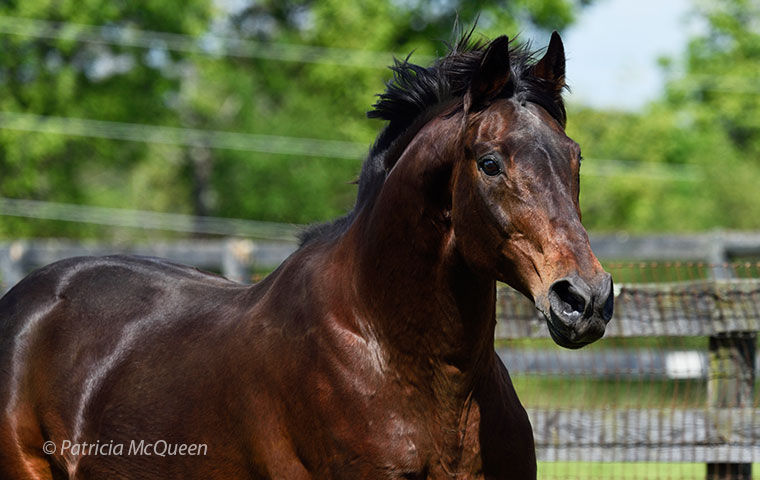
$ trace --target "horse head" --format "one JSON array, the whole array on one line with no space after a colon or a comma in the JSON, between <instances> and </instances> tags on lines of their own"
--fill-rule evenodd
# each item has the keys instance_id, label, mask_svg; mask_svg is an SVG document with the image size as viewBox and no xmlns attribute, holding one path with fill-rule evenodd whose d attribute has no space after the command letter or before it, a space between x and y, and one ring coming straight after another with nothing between
<instances>
[{"instance_id":1,"label":"horse head","mask_svg":"<svg viewBox=\"0 0 760 480\"><path fill-rule=\"evenodd\" d=\"M614 299L611 275L605 272L590 248L588 236L581 222L579 195L580 146L565 134L565 113L561 97L564 88L565 64L564 49L559 35L555 32L543 57L537 62L511 66L510 43L506 37L498 37L487 46L463 99L461 158L456 162L452 179L451 216L457 250L473 268L508 284L533 300L546 319L551 336L557 344L569 348L579 348L602 337L613 312Z\"/></svg>"}]
</instances>

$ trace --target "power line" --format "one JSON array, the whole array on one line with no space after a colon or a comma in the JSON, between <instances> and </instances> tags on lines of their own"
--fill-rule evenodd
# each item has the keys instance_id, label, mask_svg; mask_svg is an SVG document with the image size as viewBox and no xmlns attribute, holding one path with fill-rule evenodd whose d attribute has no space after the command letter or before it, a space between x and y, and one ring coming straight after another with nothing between
<instances>
[{"instance_id":1,"label":"power line","mask_svg":"<svg viewBox=\"0 0 760 480\"><path fill-rule=\"evenodd\" d=\"M151 143L236 150L263 153L358 160L365 157L368 151L367 144L355 142L253 134L174 127L39 115L0 111L0 128L14 130ZM598 159L588 158L584 164L583 174L595 176L621 176L670 181L698 181L701 177L701 171L697 165L685 164L678 165L653 162L642 162L608 159Z\"/></svg>"},{"instance_id":2,"label":"power line","mask_svg":"<svg viewBox=\"0 0 760 480\"><path fill-rule=\"evenodd\" d=\"M95 44L152 49L164 49L179 52L218 57L257 58L293 62L312 63L369 68L386 68L395 56L402 58L406 56L389 52L342 48L254 41L239 38L210 35L197 36L135 29L131 27L90 25L67 22L56 22L18 17L0 16L0 34L68 41L78 41ZM424 64L432 62L436 57L425 55L415 55L415 60Z\"/></svg>"},{"instance_id":3,"label":"power line","mask_svg":"<svg viewBox=\"0 0 760 480\"><path fill-rule=\"evenodd\" d=\"M110 226L229 236L241 236L271 240L294 241L303 227L296 225L240 219L165 213L150 211L87 206L72 204L0 197L0 215L93 224Z\"/></svg>"},{"instance_id":4,"label":"power line","mask_svg":"<svg viewBox=\"0 0 760 480\"><path fill-rule=\"evenodd\" d=\"M218 57L256 58L305 63L315 63L368 68L387 68L394 57L405 58L406 54L396 52L364 50L360 49L255 41L246 39L208 34L200 36L137 29L133 27L112 25L103 26L66 22L56 22L44 20L0 15L0 34L68 41L78 41L95 44L152 49L165 49L173 51ZM713 78L752 81L758 76L729 74L693 74L689 76L705 79ZM437 60L434 55L414 54L415 61L420 64L429 64ZM739 89L739 93L756 93L752 86ZM689 72L678 71L683 76Z\"/></svg>"},{"instance_id":5,"label":"power line","mask_svg":"<svg viewBox=\"0 0 760 480\"><path fill-rule=\"evenodd\" d=\"M674 81L667 84L665 88L689 92L698 92L705 91L728 94L760 95L760 89L756 85L760 77L737 77L728 75L724 76L718 76L699 74L694 74Z\"/></svg>"},{"instance_id":6,"label":"power line","mask_svg":"<svg viewBox=\"0 0 760 480\"><path fill-rule=\"evenodd\" d=\"M406 58L406 54L380 51L254 41L239 38L218 36L210 34L199 36L136 29L131 27L89 25L70 22L56 22L18 17L0 16L0 34L57 40L78 41L95 44L167 50L216 57L257 58L281 61L384 69L390 64L393 57ZM760 95L760 91L756 87L743 85L733 87L707 86L690 80L689 85L670 85L675 89L687 91L691 90L750 95ZM696 74L701 78L734 79L741 78L751 80L755 77L711 74ZM415 54L415 61L423 65L433 63L437 57L431 55Z\"/></svg>"},{"instance_id":7,"label":"power line","mask_svg":"<svg viewBox=\"0 0 760 480\"><path fill-rule=\"evenodd\" d=\"M304 227L299 225L241 219L168 213L140 210L88 206L64 203L0 197L0 215L121 227L229 236L242 236L270 240L295 241ZM606 160L602 167L594 167L590 173L585 165L589 163L599 165L598 161L588 159L584 164L584 174L604 176L616 175L613 170L617 167L619 176L621 166L628 171L627 177L634 177L659 180L697 181L701 176L694 165L672 166L666 167L661 164L612 160Z\"/></svg>"},{"instance_id":8,"label":"power line","mask_svg":"<svg viewBox=\"0 0 760 480\"><path fill-rule=\"evenodd\" d=\"M668 163L624 160L588 158L584 160L581 172L582 177L588 175L606 177L622 177L661 181L678 181L693 182L701 180L703 176L701 167L696 164L672 164Z\"/></svg>"},{"instance_id":9,"label":"power line","mask_svg":"<svg viewBox=\"0 0 760 480\"><path fill-rule=\"evenodd\" d=\"M0 197L0 215L121 227L229 236L242 236L270 240L295 241L304 227L299 225L241 219L168 213L140 210L88 206L64 203ZM605 176L614 175L609 169L609 165L624 166L629 172L628 177L663 180L697 181L700 177L695 167L684 165L674 170L673 165L666 169L660 164L606 160L607 166L597 167L590 172L584 167L584 174ZM635 169L643 167L645 171L637 173ZM588 158L587 163L594 162Z\"/></svg>"},{"instance_id":10,"label":"power line","mask_svg":"<svg viewBox=\"0 0 760 480\"><path fill-rule=\"evenodd\" d=\"M24 131L99 138L174 145L236 150L264 153L350 159L360 159L367 155L368 146L357 142L303 138L174 127L64 117L46 116L23 113L0 111L0 128Z\"/></svg>"}]
</instances>

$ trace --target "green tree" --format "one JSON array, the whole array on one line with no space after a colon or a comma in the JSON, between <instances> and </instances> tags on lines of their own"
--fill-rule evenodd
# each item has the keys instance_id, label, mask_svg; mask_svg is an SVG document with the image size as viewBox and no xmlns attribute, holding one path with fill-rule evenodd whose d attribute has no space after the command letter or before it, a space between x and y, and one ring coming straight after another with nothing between
<instances>
[{"instance_id":1,"label":"green tree","mask_svg":"<svg viewBox=\"0 0 760 480\"><path fill-rule=\"evenodd\" d=\"M586 226L595 230L663 231L690 231L716 228L739 229L760 229L760 121L760 90L757 85L760 68L760 5L750 0L699 2L696 14L705 21L706 29L691 40L683 58L665 61L670 78L664 98L651 104L640 113L602 112L585 109L571 109L569 131L583 146L584 154L588 159L583 168L582 203ZM606 159L622 160L611 177L605 171Z\"/></svg>"},{"instance_id":2,"label":"green tree","mask_svg":"<svg viewBox=\"0 0 760 480\"><path fill-rule=\"evenodd\" d=\"M572 0L453 2L341 0L261 0L231 11L222 8L241 4L233 2L213 4L210 0L190 0L177 9L175 3L150 0L127 2L29 0L4 3L0 8L0 21L8 26L0 36L0 112L31 114L44 117L92 119L124 123L250 133L286 137L339 140L369 145L382 125L365 119L365 114L389 77L390 51L403 56L414 49L413 58L424 64L442 51L458 15L462 25L471 25L479 15L479 31L490 36L521 31L546 32L568 26L585 1ZM334 217L351 207L356 188L349 183L359 171L362 154L347 158L276 154L271 152L213 148L211 143L191 147L26 131L8 127L19 118L5 115L0 133L0 196L6 197L302 223ZM0 217L0 236L139 236L144 234L70 223ZM208 34L264 42L254 47L265 52L306 52L306 61L285 60L245 52L214 56L213 44L204 52L203 40ZM49 33L49 25L30 25L35 35L8 35L15 18L61 22L53 33L75 32L68 37ZM129 29L187 35L157 40L146 48L129 43ZM193 48L172 47L174 41L195 42ZM95 32L77 25L115 27ZM46 121L35 117L21 120L34 123ZM358 55L360 61L345 62Z\"/></svg>"},{"instance_id":3,"label":"green tree","mask_svg":"<svg viewBox=\"0 0 760 480\"><path fill-rule=\"evenodd\" d=\"M166 65L158 65L150 56L156 53L142 48L124 47L46 37L43 25L39 36L0 35L0 111L52 117L88 118L135 123L178 125L180 120L167 100L179 87L181 79L167 70L182 61L181 56L171 53ZM187 197L183 184L175 181L182 166L174 159L181 153L173 149L146 143L105 140L0 128L0 196L78 203L90 203L151 209L187 211L187 201L177 202L177 198ZM197 35L205 31L211 17L210 4L204 0L188 0L179 10L170 3L154 0L138 2L106 2L91 0L35 1L4 2L0 8L0 15L63 22L62 29L76 29L73 23L144 29ZM99 229L79 224L31 221L4 217L0 221L0 235L14 237L35 235L77 236L97 233ZM3 124L13 123L14 118L4 118ZM34 29L35 24L27 22L22 25Z\"/></svg>"},{"instance_id":4,"label":"green tree","mask_svg":"<svg viewBox=\"0 0 760 480\"><path fill-rule=\"evenodd\" d=\"M760 89L758 85L760 73L760 5L755 1L732 0L699 3L699 12L706 21L708 29L690 42L685 61L685 73L670 83L665 105L680 112L682 120L694 141L705 146L695 152L694 161L699 162L705 170L704 209L714 215L710 226L747 229L760 229L760 191L757 187L760 182Z\"/></svg>"},{"instance_id":5,"label":"green tree","mask_svg":"<svg viewBox=\"0 0 760 480\"><path fill-rule=\"evenodd\" d=\"M472 25L479 17L479 32L492 37L498 34L513 34L523 27L546 31L564 28L572 22L579 4L569 0L534 1L498 2L449 2L445 4L422 2L321 0L308 2L260 2L233 15L230 28L234 36L254 35L257 39L286 44L303 44L321 47L359 49L370 52L397 52L400 58L413 51L412 60L425 63L445 49L444 41L452 39L452 28L458 16L462 25ZM326 138L358 142L369 146L382 124L366 120L365 114L391 74L388 69L337 66L328 62L294 63L257 59L240 59L229 63L205 61L199 71L208 76L197 83L197 89L185 97L191 109L202 114L205 124L215 129L233 129L299 137ZM358 174L362 159L309 158L216 150L213 154L213 191L226 193L216 196L214 211L221 215L303 223L335 217L351 207L356 188L348 183ZM218 115L218 106L231 100L237 107L235 113L225 119ZM393 59L387 54L380 65L390 65Z\"/></svg>"}]
</instances>

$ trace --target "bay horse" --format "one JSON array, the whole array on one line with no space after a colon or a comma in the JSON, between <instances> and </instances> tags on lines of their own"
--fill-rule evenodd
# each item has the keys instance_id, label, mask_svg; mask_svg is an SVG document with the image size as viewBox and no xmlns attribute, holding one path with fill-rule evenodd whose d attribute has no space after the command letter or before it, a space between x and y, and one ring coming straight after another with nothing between
<instances>
[{"instance_id":1,"label":"bay horse","mask_svg":"<svg viewBox=\"0 0 760 480\"><path fill-rule=\"evenodd\" d=\"M368 116L387 120L361 169L356 205L344 218L306 231L299 249L263 281L250 287L160 259L123 256L66 259L31 273L0 300L0 479L30 479L535 479L536 465L531 426L505 368L494 351L496 280L505 282L533 300L546 319L551 337L562 347L579 348L602 337L613 310L612 281L592 252L578 210L580 147L565 134L565 54L556 31L542 56L501 36L490 42L472 40L470 31L430 68L397 60L392 79Z\"/></svg>"}]
</instances>

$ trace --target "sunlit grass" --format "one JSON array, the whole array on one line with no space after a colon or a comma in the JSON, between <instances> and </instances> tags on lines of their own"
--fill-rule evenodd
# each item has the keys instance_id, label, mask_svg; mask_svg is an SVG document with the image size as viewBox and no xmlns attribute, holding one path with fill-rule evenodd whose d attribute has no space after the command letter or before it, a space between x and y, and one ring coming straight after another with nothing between
<instances>
[{"instance_id":1,"label":"sunlit grass","mask_svg":"<svg viewBox=\"0 0 760 480\"><path fill-rule=\"evenodd\" d=\"M542 480L571 480L575 479L592 480L612 479L617 480L703 480L706 476L706 465L702 463L628 463L612 462L608 463L574 462L538 462L538 478ZM753 466L753 477L757 479L760 474L760 464L756 463Z\"/></svg>"},{"instance_id":2,"label":"sunlit grass","mask_svg":"<svg viewBox=\"0 0 760 480\"><path fill-rule=\"evenodd\" d=\"M512 380L520 400L527 407L558 408L698 408L706 405L706 382L702 380L685 380L673 381L622 379L616 380L591 379L582 377L536 376L514 376Z\"/></svg>"}]
</instances>

